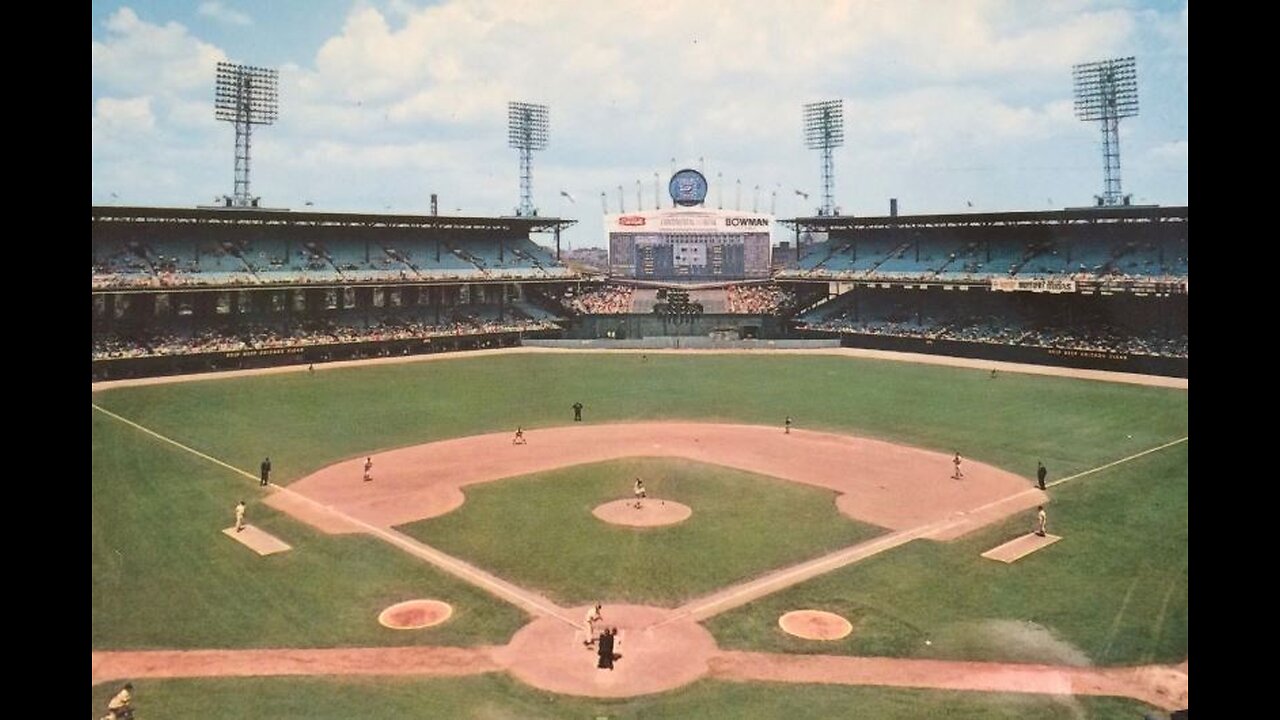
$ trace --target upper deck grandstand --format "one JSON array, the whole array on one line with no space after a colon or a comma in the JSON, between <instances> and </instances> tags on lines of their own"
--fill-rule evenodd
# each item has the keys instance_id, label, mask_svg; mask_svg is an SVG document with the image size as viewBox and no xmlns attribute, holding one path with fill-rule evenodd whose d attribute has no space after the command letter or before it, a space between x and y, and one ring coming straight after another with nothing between
<instances>
[{"instance_id":1,"label":"upper deck grandstand","mask_svg":"<svg viewBox=\"0 0 1280 720\"><path fill-rule=\"evenodd\" d=\"M785 280L908 280L928 282L988 283L994 279L1025 278L1061 279L1081 283L1083 288L1159 283L1184 291L1188 272L1187 207L1118 207L1069 209L1056 211L905 216L799 218L782 222L794 227L799 255L782 253L782 267L775 277ZM827 235L825 240L801 245L801 235Z\"/></svg>"},{"instance_id":2,"label":"upper deck grandstand","mask_svg":"<svg viewBox=\"0 0 1280 720\"><path fill-rule=\"evenodd\" d=\"M559 231L575 221L532 217L489 218L238 210L117 207L93 207L93 289L341 284L378 282L532 280L577 276L554 253L532 241L531 232L553 233L558 246Z\"/></svg>"},{"instance_id":3,"label":"upper deck grandstand","mask_svg":"<svg viewBox=\"0 0 1280 720\"><path fill-rule=\"evenodd\" d=\"M533 241L531 234L548 233L558 249L560 231L576 221L534 217L454 217L177 208L93 207L92 212L93 359L95 376L111 377L243 366L244 362L313 361L511 345L523 334L558 330L561 315L526 298L528 288L574 281L582 277L557 259L558 253Z\"/></svg>"}]
</instances>

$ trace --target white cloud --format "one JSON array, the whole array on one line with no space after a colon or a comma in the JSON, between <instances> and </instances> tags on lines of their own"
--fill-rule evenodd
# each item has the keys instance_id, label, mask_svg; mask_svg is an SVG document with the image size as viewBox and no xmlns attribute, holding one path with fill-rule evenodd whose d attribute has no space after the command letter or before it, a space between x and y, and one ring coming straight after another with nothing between
<instances>
[{"instance_id":1,"label":"white cloud","mask_svg":"<svg viewBox=\"0 0 1280 720\"><path fill-rule=\"evenodd\" d=\"M229 8L216 0L208 0L199 5L197 10L200 15L208 17L230 25L247 26L253 24L252 18L246 13Z\"/></svg>"},{"instance_id":2,"label":"white cloud","mask_svg":"<svg viewBox=\"0 0 1280 720\"><path fill-rule=\"evenodd\" d=\"M94 104L93 127L95 133L113 134L148 133L154 129L156 120L151 108L151 97L139 97L122 99L107 97L102 97Z\"/></svg>"},{"instance_id":3,"label":"white cloud","mask_svg":"<svg viewBox=\"0 0 1280 720\"><path fill-rule=\"evenodd\" d=\"M1136 9L1130 0L1070 0L1040 4L1022 0L813 2L689 3L660 0L534 2L530 0L445 0L418 8L405 0L353 4L338 32L280 67L281 120L255 135L254 189L275 205L311 199L320 207L423 209L429 192L441 192L442 206L480 213L508 213L517 201L516 152L506 147L506 102L515 99L550 105L550 147L535 155L534 192L543 213L579 216L576 247L600 241L599 193L616 209L619 183L629 207L635 204L635 180L640 177L646 206L652 205L652 172L669 173L670 157L695 167L701 155L711 182L721 172L724 204L734 206L735 180L742 178L744 206L751 206L754 185L761 185L761 205L780 183L779 213L812 211L791 190L798 187L818 196L818 158L801 142L800 105L815 100L844 98L847 141L836 153L836 202L856 212L882 212L890 195L915 212L962 209L968 197L993 210L1043 206L1046 197L1087 200L1097 185L1096 129L1073 118L1070 65L1122 54L1162 55L1185 68L1186 9ZM110 155L131 151L134 162L163 164L175 151L211 164L192 199L221 190L230 162L230 129L213 122L210 100L214 64L226 54L176 23L150 24L123 7L111 15L93 48L94 98L151 98L152 145L129 146L118 132ZM1159 162L1167 178L1186 164L1170 140L1186 137L1184 106L1147 104L1166 88L1144 76L1144 111L1176 130L1142 135L1155 149L1133 153L1134 163ZM95 184L109 173L98 168L99 110L95 103ZM576 207L557 195L562 188L578 197ZM267 32L262 15L250 32Z\"/></svg>"},{"instance_id":4,"label":"white cloud","mask_svg":"<svg viewBox=\"0 0 1280 720\"><path fill-rule=\"evenodd\" d=\"M1149 151L1152 158L1162 163L1171 164L1186 165L1188 158L1188 140L1178 140L1164 143L1153 148Z\"/></svg>"},{"instance_id":5,"label":"white cloud","mask_svg":"<svg viewBox=\"0 0 1280 720\"><path fill-rule=\"evenodd\" d=\"M91 53L93 85L128 92L174 93L207 88L211 83L216 63L227 58L221 50L190 35L185 27L175 22L157 25L142 21L132 9L124 6L106 20L107 38L103 41L93 40Z\"/></svg>"}]
</instances>

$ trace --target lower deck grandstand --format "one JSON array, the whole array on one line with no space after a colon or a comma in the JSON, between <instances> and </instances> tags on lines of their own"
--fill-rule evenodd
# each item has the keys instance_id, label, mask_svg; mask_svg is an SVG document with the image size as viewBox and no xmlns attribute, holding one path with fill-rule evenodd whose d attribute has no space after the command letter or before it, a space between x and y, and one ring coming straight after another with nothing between
<instances>
[{"instance_id":1,"label":"lower deck grandstand","mask_svg":"<svg viewBox=\"0 0 1280 720\"><path fill-rule=\"evenodd\" d=\"M692 283L652 282L578 274L529 235L570 221L534 219L250 214L135 208L95 209L92 356L95 377L190 372L222 368L515 345L527 338L581 340L700 336L747 339L835 339L843 345L1000 358L1011 353L1031 362L1120 362L1130 358L1159 358L1155 372L1184 374L1188 355L1186 209L887 218L822 218L792 221L827 239L801 246L798 261L790 247L780 247L773 259L783 261L771 279Z\"/></svg>"},{"instance_id":2,"label":"lower deck grandstand","mask_svg":"<svg viewBox=\"0 0 1280 720\"><path fill-rule=\"evenodd\" d=\"M1187 358L1188 350L1185 297L1154 299L1104 296L1088 298L978 291L910 290L855 290L797 318L796 326L798 330L821 331L852 335L879 335L1083 350Z\"/></svg>"}]
</instances>

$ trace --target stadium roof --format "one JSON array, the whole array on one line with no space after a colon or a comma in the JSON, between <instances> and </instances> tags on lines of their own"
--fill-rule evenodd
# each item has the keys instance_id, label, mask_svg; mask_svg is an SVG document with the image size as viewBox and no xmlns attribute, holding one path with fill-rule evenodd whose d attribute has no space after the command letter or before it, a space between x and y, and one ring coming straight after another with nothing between
<instances>
[{"instance_id":1,"label":"stadium roof","mask_svg":"<svg viewBox=\"0 0 1280 720\"><path fill-rule=\"evenodd\" d=\"M817 216L780 219L779 223L796 227L798 231L823 232L834 230L868 229L886 227L935 227L1032 225L1050 225L1137 222L1187 222L1187 206L1168 207L1154 206L1111 206L1102 207L1069 208L1049 211L883 216L868 217L840 216Z\"/></svg>"},{"instance_id":2,"label":"stadium roof","mask_svg":"<svg viewBox=\"0 0 1280 720\"><path fill-rule=\"evenodd\" d=\"M475 217L457 216L308 212L248 208L183 208L104 206L92 206L92 222L164 223L245 226L277 225L296 226L386 227L416 228L442 230L474 230L517 233L548 232L574 225L578 220L533 216Z\"/></svg>"}]
</instances>

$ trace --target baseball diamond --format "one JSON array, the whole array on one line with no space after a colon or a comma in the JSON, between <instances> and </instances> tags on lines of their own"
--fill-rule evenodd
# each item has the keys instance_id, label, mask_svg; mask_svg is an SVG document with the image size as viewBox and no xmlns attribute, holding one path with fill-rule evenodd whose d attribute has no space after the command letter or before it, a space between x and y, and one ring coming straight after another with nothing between
<instances>
[{"instance_id":1,"label":"baseball diamond","mask_svg":"<svg viewBox=\"0 0 1280 720\"><path fill-rule=\"evenodd\" d=\"M808 424L783 435L774 424L754 425L750 401L739 412L746 424L698 421L699 397L677 404L669 396L660 403L681 420L626 420L643 403L618 414L607 391L591 404L599 415L593 422L574 423L559 411L554 382L545 401L524 396L500 400L499 405L533 412L526 445L512 446L508 426L495 413L452 427L455 436L412 445L410 431L379 438L379 429L365 423L359 437L335 444L324 438L337 428L307 426L289 399L312 397L295 379L311 379L304 367L290 373L255 374L252 371L159 384L128 381L95 390L95 434L131 433L136 440L174 460L201 464L201 472L219 474L232 486L257 481L256 472L235 468L219 457L237 457L236 448L267 426L290 421L300 447L272 447L279 478L261 497L255 515L264 526L303 553L324 537L370 538L380 564L400 556L445 574L423 586L427 595L463 609L439 625L399 633L439 633L452 629L455 640L442 645L427 634L411 644L467 649L475 660L460 661L420 652L408 666L384 653L361 662L361 673L429 676L499 669L537 688L591 699L656 694L660 697L701 678L752 677L751 663L775 668L770 677L795 677L800 682L801 670L784 670L769 652L813 652L791 644L815 641L783 634L777 619L795 609L834 613L850 622L851 633L822 642L822 651L832 654L831 675L822 682L861 683L860 674L844 674L835 658L845 653L878 658L889 674L894 662L931 657L891 684L907 687L1019 687L1025 692L1122 694L1165 709L1186 706L1186 666L1161 674L1126 662L1114 630L1094 642L1086 630L1093 609L1082 605L1079 629L1068 632L1068 642L1101 643L1117 670L1104 681L1101 674L1063 681L1083 671L1054 663L1057 639L1040 649L989 635L984 649L966 659L957 655L948 620L929 620L928 590L908 617L849 598L833 604L804 590L814 583L864 583L842 577L874 560L889 569L898 555L922 543L970 548L944 551L943 566L984 562L978 555L1027 527L1024 515L1049 498L1056 505L1067 502L1054 523L1070 523L1070 493L1075 483L1122 484L1129 467L1183 453L1185 442L1154 442L1185 429L1179 409L1180 391L1130 383L1103 383L1018 373L1010 364L1001 379L1021 386L991 400L972 395L972 412L999 403L1016 417L1020 404L1032 409L1036 388L1063 399L1082 392L1084 402L1059 405L1049 424L1088 422L1098 393L1123 404L1125 395L1154 392L1170 394L1148 409L1167 404L1170 414L1144 429L1135 420L1114 419L1137 432L1126 432L1092 454L1038 452L1053 445L1030 438L1047 430L1014 430L1007 417L995 417L995 426L973 429L965 441L965 480L951 481L951 452L915 446L950 424L944 419L904 433L893 419L889 397L863 396L857 404L863 409L861 423L849 424L839 409L846 400L811 400L800 414ZM572 367L579 381L599 372L600 388L610 387L611 376L632 373L634 352L589 357L560 351L499 351L460 360L438 355L435 362L374 363L321 373L335 388L350 385L361 406L345 408L347 414L379 411L430 422L436 411L424 411L412 399L387 397L374 388L395 378L425 382L422 397L463 392L473 371L546 377L542 368ZM625 575L606 584L615 594L602 597L606 625L617 626L620 658L606 680L570 649L580 633L578 607L552 599L564 594L548 584L552 572L539 579L536 562L521 570L519 547L558 555L589 578L612 567L632 568L645 583L628 583ZM696 531L683 542L696 543L703 550L683 558L679 539L648 534L698 530L700 522L721 522L719 505L732 500L749 509L755 499L763 516L731 510L746 535L755 524L806 536L823 527L821 523L857 522L867 529L845 548L835 536L780 566L740 565L730 529L696 541ZM94 684L126 678L277 674L277 661L240 645L248 655L211 654L189 669L185 660L157 662L141 650L126 650L130 642L125 635L95 651ZM626 587L652 583L651 577L684 578L683 571L653 575L607 533L647 533L635 538L659 550L674 566L709 555L746 574L727 578L723 587L681 592L677 586L657 605L634 605ZM975 391L987 389L985 371L903 362L860 360L853 351L847 356L792 356L788 363L803 363L804 377L827 378L827 370L857 370L868 382L859 395L891 377L895 383L974 383ZM732 383L774 373L783 356L650 352L643 362L657 367L663 383L710 370ZM191 421L190 410L234 387L257 397L238 439L174 432ZM645 508L670 500L689 508L689 516L676 524L611 530L592 513L612 500L622 505L617 512L639 513L630 502L631 478L643 475L650 490ZM1020 474L1000 470L983 460L1012 457L989 439L1013 432L1038 447L1037 452L1064 470L1047 492L1035 488L1034 462ZM472 607L495 603L515 607L534 625L503 640L504 632L457 626ZM1010 660L1033 663L1018 681L990 686L956 677L961 662L984 668L984 678ZM574 550L575 523L596 523L600 546L611 548L602 557ZM274 631L273 647L299 647L297 652L317 653L296 631ZM197 636L184 640L177 634L159 644L201 652L211 646ZM788 517L810 517L809 501L829 508L829 521L814 517L787 531ZM403 644L403 637L350 636L373 653L376 646ZM379 477L376 483L360 483L360 467L376 454ZM475 519L438 528L432 524L467 518L473 493L482 498ZM365 612L375 615L415 596L388 597ZM1080 510L1078 536L1092 532L1089 501ZM331 674L323 653L307 661L308 672ZM777 494L786 488L831 494L809 500ZM338 452L346 459L306 471L307 464ZM1122 610L1113 621L1127 628L1138 610ZM301 433L312 435L328 448L318 456ZM1041 552L1018 563L1061 563ZM530 543L528 533L547 533L553 544ZM350 569L348 554L332 555L335 566ZM1031 667L1055 667L1055 675L1036 676ZM1012 581L1038 585L1038 572ZM493 533L495 527L522 528L520 534ZM238 571L254 577L265 569L248 567ZM564 528L567 545L554 546ZM464 586L481 594L458 595ZM1059 548L1073 541L1069 530Z\"/></svg>"},{"instance_id":2,"label":"baseball diamond","mask_svg":"<svg viewBox=\"0 0 1280 720\"><path fill-rule=\"evenodd\" d=\"M91 707L94 718L653 718L1186 720L1189 701L1189 252L1186 4L1131 0L1078 3L766 3L272 2L135 3L94 0L92 14L91 359Z\"/></svg>"}]
</instances>

